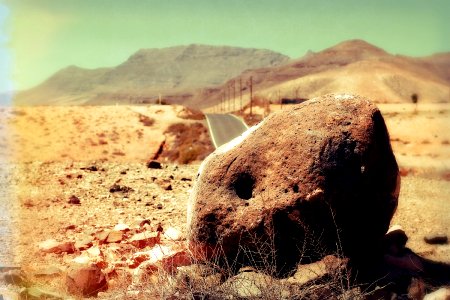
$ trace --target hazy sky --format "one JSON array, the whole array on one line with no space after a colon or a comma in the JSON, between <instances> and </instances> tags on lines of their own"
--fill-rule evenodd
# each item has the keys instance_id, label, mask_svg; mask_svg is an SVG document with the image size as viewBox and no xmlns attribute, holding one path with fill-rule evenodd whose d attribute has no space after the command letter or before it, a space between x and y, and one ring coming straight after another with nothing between
<instances>
[{"instance_id":1,"label":"hazy sky","mask_svg":"<svg viewBox=\"0 0 450 300\"><path fill-rule=\"evenodd\" d=\"M155 48L194 43L262 48L274 50L295 58L302 56L309 50L318 51L348 39L360 38L383 48L390 52L415 56L423 56L438 52L450 51L450 0L346 0L342 1L270 0L122 0L0 0L0 91L29 88L40 83L56 71L69 65L91 68L117 65L141 48Z\"/></svg>"}]
</instances>

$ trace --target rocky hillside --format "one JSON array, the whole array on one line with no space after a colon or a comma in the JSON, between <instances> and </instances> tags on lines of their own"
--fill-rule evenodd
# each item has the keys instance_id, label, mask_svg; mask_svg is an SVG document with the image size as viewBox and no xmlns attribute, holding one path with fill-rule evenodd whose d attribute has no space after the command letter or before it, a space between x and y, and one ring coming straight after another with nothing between
<instances>
[{"instance_id":1,"label":"rocky hillside","mask_svg":"<svg viewBox=\"0 0 450 300\"><path fill-rule=\"evenodd\" d=\"M254 94L258 98L274 102L278 102L282 98L311 98L330 93L354 93L369 97L377 102L384 102L395 103L410 102L413 94L418 95L419 101L428 102L448 102L450 98L450 76L449 72L450 58L450 53L444 53L422 58L416 58L390 54L381 49L362 40L350 40L316 53L310 52L303 57L280 66L245 71L239 76L230 80L222 86L200 92L203 97L195 97L185 104L196 107L210 107L218 104L226 87L234 81L238 82L240 78L245 82L252 76ZM243 86L244 101L249 99L247 86Z\"/></svg>"},{"instance_id":2,"label":"rocky hillside","mask_svg":"<svg viewBox=\"0 0 450 300\"><path fill-rule=\"evenodd\" d=\"M92 70L71 66L59 71L39 86L18 94L15 99L16 104L98 104L152 102L161 94L164 96L169 93L187 93L198 88L223 84L228 79L238 75L244 70L265 67L272 67L285 63L290 59L286 56L269 50L239 48L235 47L198 45L181 46L161 49L142 49L134 54L125 62L113 68L104 68Z\"/></svg>"}]
</instances>

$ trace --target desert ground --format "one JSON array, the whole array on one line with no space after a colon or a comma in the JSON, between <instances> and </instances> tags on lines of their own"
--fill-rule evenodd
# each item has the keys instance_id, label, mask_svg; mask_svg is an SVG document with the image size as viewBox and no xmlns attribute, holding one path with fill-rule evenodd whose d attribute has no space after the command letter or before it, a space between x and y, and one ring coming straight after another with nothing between
<instances>
[{"instance_id":1,"label":"desert ground","mask_svg":"<svg viewBox=\"0 0 450 300\"><path fill-rule=\"evenodd\" d=\"M177 142L181 137L167 128L175 124L191 125L204 122L195 114L180 106L154 105L153 106L45 107L25 107L1 108L0 131L1 186L0 199L0 238L3 246L0 252L0 265L20 266L34 282L57 292L66 293L63 282L63 273L73 260L83 254L78 251L68 254L43 253L38 247L41 242L51 239L61 242L82 240L113 229L118 223L132 227L146 220L146 230L150 232L172 228L179 233L175 241L169 237L164 237L172 247L182 247L186 237L186 208L188 196L200 162L210 145L203 148L205 153L194 153L188 164L179 164L179 156L162 155L158 158L163 162L162 169L147 168L146 162L158 156L161 148L179 148L187 143L205 143L206 131L197 131L198 137ZM391 223L401 225L409 238L406 246L419 255L437 261L450 263L450 244L431 245L424 242L424 236L440 234L450 236L450 104L410 104L379 104L390 133L392 146L400 167L402 180L398 209ZM136 252L127 243L120 242L100 245L110 268L118 267ZM101 296L108 299L124 287L116 277L110 282L108 291ZM79 199L79 204L74 204L72 195ZM55 267L57 271L49 274L49 267ZM263 108L256 108L256 113L263 112ZM283 109L275 105L272 110Z\"/></svg>"}]
</instances>

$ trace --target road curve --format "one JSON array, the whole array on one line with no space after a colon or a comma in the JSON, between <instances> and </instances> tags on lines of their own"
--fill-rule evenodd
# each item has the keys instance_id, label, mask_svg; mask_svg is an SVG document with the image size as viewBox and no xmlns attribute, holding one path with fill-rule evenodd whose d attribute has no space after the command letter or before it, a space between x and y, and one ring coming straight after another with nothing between
<instances>
[{"instance_id":1,"label":"road curve","mask_svg":"<svg viewBox=\"0 0 450 300\"><path fill-rule=\"evenodd\" d=\"M231 114L206 114L207 121L211 138L214 145L217 148L226 143L230 141L241 134L249 128L242 120L235 116Z\"/></svg>"}]
</instances>

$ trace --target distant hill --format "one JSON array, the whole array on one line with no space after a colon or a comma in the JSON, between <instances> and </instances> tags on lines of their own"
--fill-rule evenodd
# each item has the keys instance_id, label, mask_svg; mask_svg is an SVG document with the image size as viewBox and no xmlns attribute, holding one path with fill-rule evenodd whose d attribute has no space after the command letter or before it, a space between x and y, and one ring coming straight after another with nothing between
<instances>
[{"instance_id":1,"label":"distant hill","mask_svg":"<svg viewBox=\"0 0 450 300\"><path fill-rule=\"evenodd\" d=\"M105 104L155 103L160 93L165 102L180 104L196 108L206 108L218 105L226 93L227 100L233 94L229 88L234 82L235 90L235 97L239 97L239 81L242 81L242 90L244 105L249 100L249 89L246 83L252 76L254 97L264 101L279 102L281 98L311 98L329 93L353 93L368 97L379 103L394 103L411 102L413 94L417 96L420 102L450 102L450 53L439 53L427 57L417 58L391 54L378 47L361 40L350 40L316 53L310 51L303 57L292 60L281 54L267 50L197 45L183 46L161 49L150 49L140 50L122 64L114 68L87 70L72 66L58 72L42 84L32 89L19 93L15 100L17 104Z\"/></svg>"},{"instance_id":2,"label":"distant hill","mask_svg":"<svg viewBox=\"0 0 450 300\"><path fill-rule=\"evenodd\" d=\"M37 87L18 93L14 100L16 104L32 105L41 104L57 104L61 105L76 104L95 104L128 103L148 101L154 101L160 94L165 95L169 93L182 93L206 86L213 86L222 84L228 79L238 75L244 70L265 67L272 67L288 62L290 57L269 50L240 48L235 47L198 45L193 44L188 46L181 46L159 49L142 49L131 56L128 60L114 68L104 68L92 70L71 66L59 71Z\"/></svg>"},{"instance_id":3,"label":"distant hill","mask_svg":"<svg viewBox=\"0 0 450 300\"><path fill-rule=\"evenodd\" d=\"M269 68L262 68L246 71L221 86L199 91L197 95L183 100L182 103L195 107L200 107L204 108L216 105L220 102L224 91L232 82L245 81L252 77L254 94L256 98L276 102L281 98L310 98L329 93L354 93L369 97L377 102L388 102L393 103L410 102L413 94L417 94L421 102L450 102L450 53L444 53L422 58L415 58L390 54L380 48L361 40L350 40L316 53L310 52L301 58L292 60L286 64ZM245 85L243 93L244 103L249 102L248 89ZM174 100L183 98L174 96Z\"/></svg>"}]
</instances>

